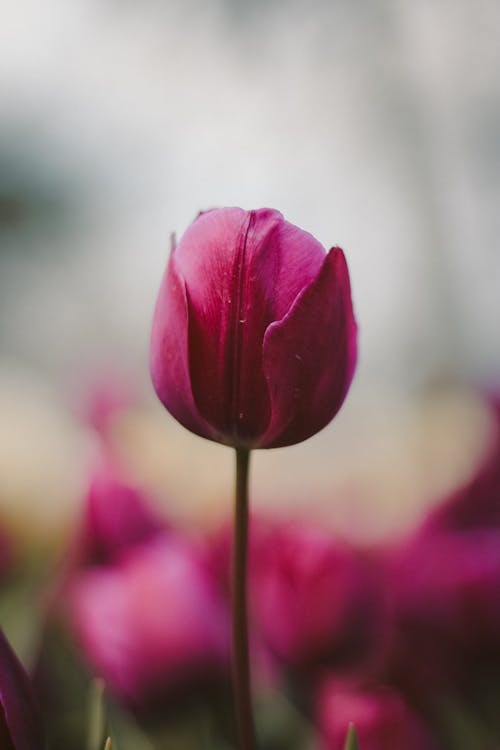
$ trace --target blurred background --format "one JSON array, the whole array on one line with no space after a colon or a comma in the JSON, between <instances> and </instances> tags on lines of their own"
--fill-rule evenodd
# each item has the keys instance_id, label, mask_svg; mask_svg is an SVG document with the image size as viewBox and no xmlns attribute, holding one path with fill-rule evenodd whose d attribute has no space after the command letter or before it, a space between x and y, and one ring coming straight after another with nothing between
<instances>
[{"instance_id":1,"label":"blurred background","mask_svg":"<svg viewBox=\"0 0 500 750\"><path fill-rule=\"evenodd\" d=\"M329 2L214 0L125 0L0 0L0 514L23 539L57 542L78 513L87 475L98 451L88 412L102 389L125 404L113 426L113 441L128 468L179 521L197 525L213 522L229 512L231 452L189 435L168 417L153 396L148 374L148 341L155 298L168 255L170 232L182 233L199 210L215 206L274 207L329 247L339 243L347 253L360 332L360 359L354 386L336 422L304 445L256 455L252 488L256 508L275 507L285 514L315 513L340 532L365 541L403 532L430 505L469 474L488 441L489 417L474 387L494 387L500 381L500 352L497 329L500 318L500 83L500 6L493 0Z\"/></svg>"}]
</instances>

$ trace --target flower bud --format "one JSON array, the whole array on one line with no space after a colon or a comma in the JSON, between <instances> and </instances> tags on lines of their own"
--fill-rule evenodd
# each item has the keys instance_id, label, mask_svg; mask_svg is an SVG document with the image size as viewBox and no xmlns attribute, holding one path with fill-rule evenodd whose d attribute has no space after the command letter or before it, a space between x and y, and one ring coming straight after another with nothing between
<instances>
[{"instance_id":1,"label":"flower bud","mask_svg":"<svg viewBox=\"0 0 500 750\"><path fill-rule=\"evenodd\" d=\"M83 516L76 541L70 555L71 567L102 563L111 563L119 559L131 547L142 543L150 539L158 533L165 530L167 525L159 516L151 506L148 499L142 491L127 481L111 466L103 466L91 479L85 500Z\"/></svg>"},{"instance_id":2,"label":"flower bud","mask_svg":"<svg viewBox=\"0 0 500 750\"><path fill-rule=\"evenodd\" d=\"M27 674L9 644L3 633L0 629L0 748L7 750L42 750L45 746L41 721Z\"/></svg>"},{"instance_id":3,"label":"flower bud","mask_svg":"<svg viewBox=\"0 0 500 750\"><path fill-rule=\"evenodd\" d=\"M277 526L272 530L252 561L250 579L255 616L262 638L279 660L295 670L307 670L325 662L346 665L365 657L377 634L380 620L380 606L377 600L374 581L368 574L361 559L350 547L315 527L290 523Z\"/></svg>"},{"instance_id":4,"label":"flower bud","mask_svg":"<svg viewBox=\"0 0 500 750\"><path fill-rule=\"evenodd\" d=\"M471 680L472 673L482 665L500 665L500 643L498 635L500 631L500 535L497 529L419 536L395 558L392 569L393 615L393 635L388 644L392 677L416 695L448 689L450 685L464 684Z\"/></svg>"},{"instance_id":5,"label":"flower bud","mask_svg":"<svg viewBox=\"0 0 500 750\"><path fill-rule=\"evenodd\" d=\"M229 646L229 628L228 613L219 596L217 589L195 546L170 533L158 536L141 546L131 548L128 555L115 565L90 568L74 578L67 591L66 600L71 621L84 654L96 674L104 679L110 689L130 707L138 711L154 710L166 694L221 675L227 666Z\"/></svg>"},{"instance_id":6,"label":"flower bud","mask_svg":"<svg viewBox=\"0 0 500 750\"><path fill-rule=\"evenodd\" d=\"M356 325L353 313L347 265L341 248L326 251L310 234L285 221L281 213L267 208L248 212L238 208L223 208L200 214L173 250L160 291L153 323L151 349L151 378L160 400L177 420L198 435L230 445L252 448L269 448L290 445L306 439L325 427L339 410L352 380L356 359Z\"/></svg>"}]
</instances>

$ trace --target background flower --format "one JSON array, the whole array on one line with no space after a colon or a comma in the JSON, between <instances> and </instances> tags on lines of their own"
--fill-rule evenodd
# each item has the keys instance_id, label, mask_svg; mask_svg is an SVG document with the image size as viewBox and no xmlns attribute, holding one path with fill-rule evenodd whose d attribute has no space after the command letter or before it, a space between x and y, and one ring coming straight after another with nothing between
<instances>
[{"instance_id":1,"label":"background flower","mask_svg":"<svg viewBox=\"0 0 500 750\"><path fill-rule=\"evenodd\" d=\"M289 524L281 523L270 529L252 560L250 577L251 595L257 628L264 641L279 660L292 669L307 672L312 668L334 662L341 668L366 659L371 646L377 641L381 625L382 591L377 588L375 574L357 551L312 524L302 523Z\"/></svg>"},{"instance_id":2,"label":"background flower","mask_svg":"<svg viewBox=\"0 0 500 750\"><path fill-rule=\"evenodd\" d=\"M150 710L163 706L167 695L210 678L219 679L228 673L229 629L228 613L194 546L174 536L161 536L142 546L135 547L118 565L95 567L74 577L67 594L70 619L84 653L95 673L104 678L110 689L130 706L138 710Z\"/></svg>"}]
</instances>

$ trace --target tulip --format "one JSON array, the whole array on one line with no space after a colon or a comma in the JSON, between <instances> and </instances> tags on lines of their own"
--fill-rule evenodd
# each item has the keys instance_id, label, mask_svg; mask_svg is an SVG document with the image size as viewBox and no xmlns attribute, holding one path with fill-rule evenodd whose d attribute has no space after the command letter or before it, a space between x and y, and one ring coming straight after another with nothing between
<instances>
[{"instance_id":1,"label":"tulip","mask_svg":"<svg viewBox=\"0 0 500 750\"><path fill-rule=\"evenodd\" d=\"M196 547L184 540L170 534L157 536L141 546L133 547L116 565L90 567L74 577L66 592L69 619L83 653L94 672L105 680L111 691L138 712L152 710L162 703L164 696L208 678L220 678L226 669L228 660L229 617L216 586Z\"/></svg>"},{"instance_id":2,"label":"tulip","mask_svg":"<svg viewBox=\"0 0 500 750\"><path fill-rule=\"evenodd\" d=\"M236 448L236 465L232 591L232 615L233 687L239 750L254 750L255 744L250 689L246 581L247 559L249 457L252 448L275 448L302 442L326 426L340 409L351 382L355 369L357 329L352 307L348 270L342 250L336 247L327 252L312 236L286 221L280 213L270 208L247 212L239 208L227 208L201 213L172 251L158 297L152 328L150 366L153 385L161 402L181 424L198 435Z\"/></svg>"},{"instance_id":3,"label":"tulip","mask_svg":"<svg viewBox=\"0 0 500 750\"><path fill-rule=\"evenodd\" d=\"M340 409L352 379L356 360L356 325L352 308L348 270L342 250L336 247L327 252L310 234L287 222L279 212L267 208L249 212L238 208L222 208L200 214L174 248L159 293L152 330L151 371L153 384L162 403L179 422L199 436L243 448L271 448L300 443L326 426Z\"/></svg>"},{"instance_id":4,"label":"tulip","mask_svg":"<svg viewBox=\"0 0 500 750\"><path fill-rule=\"evenodd\" d=\"M313 673L322 661L351 666L367 654L381 627L381 605L378 599L377 579L372 570L368 571L364 560L346 544L310 524L289 523L252 516L249 537L249 584L252 606L252 667L261 673L259 677L275 685L284 668L300 674L301 679ZM209 544L207 558L223 596L227 597L230 585L231 539L231 526L225 523Z\"/></svg>"},{"instance_id":5,"label":"tulip","mask_svg":"<svg viewBox=\"0 0 500 750\"><path fill-rule=\"evenodd\" d=\"M500 664L500 533L496 530L480 530L458 533L417 535L411 543L396 556L392 566L393 632L389 644L389 661L393 678L422 699L431 692L441 692L471 681L473 670Z\"/></svg>"},{"instance_id":6,"label":"tulip","mask_svg":"<svg viewBox=\"0 0 500 750\"><path fill-rule=\"evenodd\" d=\"M320 750L343 750L347 726L351 723L355 726L361 750L398 750L399 748L407 750L437 750L438 746L428 727L397 692L387 687L359 687L340 680L327 679L319 692L317 708L318 726L321 738Z\"/></svg>"},{"instance_id":7,"label":"tulip","mask_svg":"<svg viewBox=\"0 0 500 750\"><path fill-rule=\"evenodd\" d=\"M374 640L380 625L380 604L377 598L374 578L369 574L362 560L350 547L316 527L297 523L277 525L259 546L259 554L251 559L250 583L256 621L263 639L280 661L295 670L306 671L322 662L330 661L340 665L352 664L367 654L367 650Z\"/></svg>"},{"instance_id":8,"label":"tulip","mask_svg":"<svg viewBox=\"0 0 500 750\"><path fill-rule=\"evenodd\" d=\"M143 543L166 529L166 524L151 506L148 498L144 492L123 478L110 464L99 469L91 479L85 500L83 517L71 555L70 567L112 563L117 560L133 546Z\"/></svg>"},{"instance_id":9,"label":"tulip","mask_svg":"<svg viewBox=\"0 0 500 750\"><path fill-rule=\"evenodd\" d=\"M9 644L3 633L0 629L0 748L7 750L43 750L45 744L39 711L35 701L27 674Z\"/></svg>"}]
</instances>

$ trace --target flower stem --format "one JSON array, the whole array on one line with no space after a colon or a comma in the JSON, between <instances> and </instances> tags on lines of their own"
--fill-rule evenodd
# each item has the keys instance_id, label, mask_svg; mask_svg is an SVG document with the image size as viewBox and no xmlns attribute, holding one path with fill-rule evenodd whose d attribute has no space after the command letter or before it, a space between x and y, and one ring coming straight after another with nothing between
<instances>
[{"instance_id":1,"label":"flower stem","mask_svg":"<svg viewBox=\"0 0 500 750\"><path fill-rule=\"evenodd\" d=\"M236 448L236 472L235 495L232 582L232 667L234 700L239 750L255 750L255 741L251 698L249 656L247 612L247 559L248 537L248 482L250 453L248 449Z\"/></svg>"}]
</instances>

